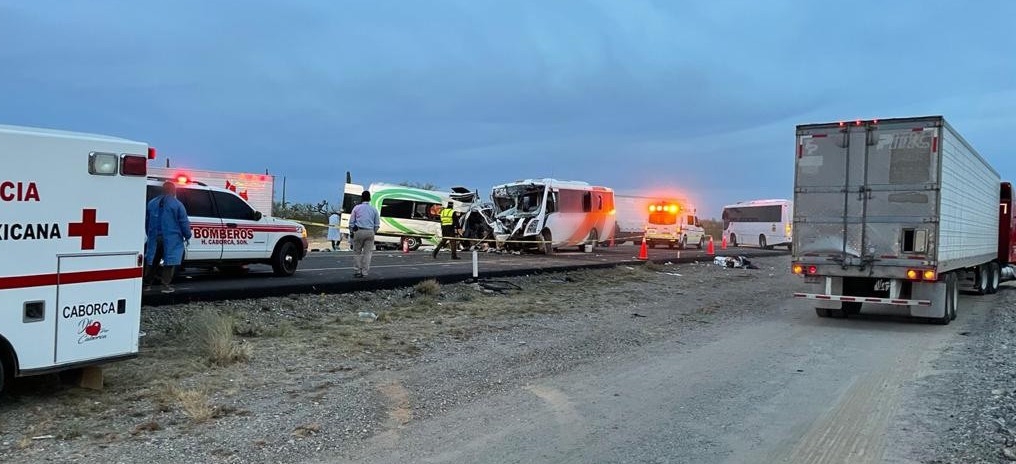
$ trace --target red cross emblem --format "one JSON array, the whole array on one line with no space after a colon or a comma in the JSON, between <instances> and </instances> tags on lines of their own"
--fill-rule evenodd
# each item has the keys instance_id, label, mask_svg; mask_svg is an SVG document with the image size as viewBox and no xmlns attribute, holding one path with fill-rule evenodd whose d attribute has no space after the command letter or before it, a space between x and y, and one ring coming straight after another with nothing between
<instances>
[{"instance_id":1,"label":"red cross emblem","mask_svg":"<svg viewBox=\"0 0 1016 464\"><path fill-rule=\"evenodd\" d=\"M93 250L95 247L95 240L97 236L109 236L109 222L97 222L96 217L96 209L82 209L82 221L78 223L69 223L68 235L72 237L81 237L81 250Z\"/></svg>"}]
</instances>

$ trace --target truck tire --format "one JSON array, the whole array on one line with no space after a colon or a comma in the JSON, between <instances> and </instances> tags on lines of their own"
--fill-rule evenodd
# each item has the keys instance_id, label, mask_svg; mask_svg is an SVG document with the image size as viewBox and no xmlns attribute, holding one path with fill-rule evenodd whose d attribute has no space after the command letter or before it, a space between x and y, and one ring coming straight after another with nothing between
<instances>
[{"instance_id":1,"label":"truck tire","mask_svg":"<svg viewBox=\"0 0 1016 464\"><path fill-rule=\"evenodd\" d=\"M296 245L291 241L288 240L278 245L275 253L272 259L272 265L275 276L289 277L295 274L299 260L299 253Z\"/></svg>"},{"instance_id":2,"label":"truck tire","mask_svg":"<svg viewBox=\"0 0 1016 464\"><path fill-rule=\"evenodd\" d=\"M998 292L1000 283L1001 275L1000 276L1001 268L998 262L992 262L989 266L989 288L988 290L990 294L994 294Z\"/></svg>"},{"instance_id":3,"label":"truck tire","mask_svg":"<svg viewBox=\"0 0 1016 464\"><path fill-rule=\"evenodd\" d=\"M989 293L989 283L990 277L989 264L985 264L977 267L975 271L976 275L975 280L975 291L980 295L984 295Z\"/></svg>"},{"instance_id":4,"label":"truck tire","mask_svg":"<svg viewBox=\"0 0 1016 464\"><path fill-rule=\"evenodd\" d=\"M818 317L822 318L826 318L830 317L829 309L825 308L815 308L816 313Z\"/></svg>"},{"instance_id":5,"label":"truck tire","mask_svg":"<svg viewBox=\"0 0 1016 464\"><path fill-rule=\"evenodd\" d=\"M946 286L945 292L944 311L942 317L936 317L931 319L931 323L938 325L947 325L955 318L956 308L956 302L958 298L958 282L955 273L949 273L944 276L943 280Z\"/></svg>"},{"instance_id":6,"label":"truck tire","mask_svg":"<svg viewBox=\"0 0 1016 464\"><path fill-rule=\"evenodd\" d=\"M759 239L759 247L762 249L768 249L766 238L764 234L760 234Z\"/></svg>"},{"instance_id":7,"label":"truck tire","mask_svg":"<svg viewBox=\"0 0 1016 464\"><path fill-rule=\"evenodd\" d=\"M845 315L859 315L862 303L858 302L843 302L842 305Z\"/></svg>"}]
</instances>

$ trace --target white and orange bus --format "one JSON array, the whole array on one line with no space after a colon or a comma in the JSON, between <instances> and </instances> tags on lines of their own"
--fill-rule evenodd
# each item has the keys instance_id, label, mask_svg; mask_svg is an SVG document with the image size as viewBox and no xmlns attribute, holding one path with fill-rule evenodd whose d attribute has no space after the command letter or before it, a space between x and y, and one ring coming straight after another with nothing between
<instances>
[{"instance_id":1,"label":"white and orange bus","mask_svg":"<svg viewBox=\"0 0 1016 464\"><path fill-rule=\"evenodd\" d=\"M492 189L492 197L495 207L495 235L497 242L511 248L524 248L535 247L550 255L558 248L577 246L581 250L587 245L594 245L608 238L615 228L614 192L609 188L591 185L585 182L563 181L552 179L529 179L496 186ZM525 242L534 242L530 246Z\"/></svg>"}]
</instances>

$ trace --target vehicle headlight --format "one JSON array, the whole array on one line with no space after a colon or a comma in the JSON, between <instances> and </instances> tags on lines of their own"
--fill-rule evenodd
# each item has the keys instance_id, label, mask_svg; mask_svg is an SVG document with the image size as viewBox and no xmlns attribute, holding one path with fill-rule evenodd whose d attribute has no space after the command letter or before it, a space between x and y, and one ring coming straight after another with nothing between
<instances>
[{"instance_id":1,"label":"vehicle headlight","mask_svg":"<svg viewBox=\"0 0 1016 464\"><path fill-rule=\"evenodd\" d=\"M536 235L539 231L539 221L535 219L530 221L525 230L525 235Z\"/></svg>"}]
</instances>

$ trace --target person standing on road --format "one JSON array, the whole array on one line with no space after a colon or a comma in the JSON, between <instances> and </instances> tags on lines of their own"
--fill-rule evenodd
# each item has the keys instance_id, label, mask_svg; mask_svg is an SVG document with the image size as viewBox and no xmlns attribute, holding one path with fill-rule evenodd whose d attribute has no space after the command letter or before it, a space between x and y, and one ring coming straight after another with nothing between
<instances>
[{"instance_id":1,"label":"person standing on road","mask_svg":"<svg viewBox=\"0 0 1016 464\"><path fill-rule=\"evenodd\" d=\"M182 264L186 244L191 239L192 233L186 208L176 197L176 185L170 181L163 184L162 193L149 202L146 209L146 249L145 253L146 265L144 276L146 290L150 290L151 281L153 280L156 266L162 261L162 293L172 293L174 290L171 284L176 267Z\"/></svg>"},{"instance_id":2,"label":"person standing on road","mask_svg":"<svg viewBox=\"0 0 1016 464\"><path fill-rule=\"evenodd\" d=\"M442 239L431 255L436 259L439 252L445 245L449 246L451 251L453 260L462 259L457 255L458 247L458 242L456 239L458 232L456 225L456 214L453 208L453 203L449 202L445 208L441 210L440 215Z\"/></svg>"},{"instance_id":3,"label":"person standing on road","mask_svg":"<svg viewBox=\"0 0 1016 464\"><path fill-rule=\"evenodd\" d=\"M370 204L370 191L364 191L361 196L361 203L355 206L350 214L349 227L352 249L354 256L354 277L361 278L368 276L374 245L375 234L380 227L380 215L376 208Z\"/></svg>"},{"instance_id":4,"label":"person standing on road","mask_svg":"<svg viewBox=\"0 0 1016 464\"><path fill-rule=\"evenodd\" d=\"M332 251L338 251L341 244L341 232L340 228L341 216L339 212L333 211L328 220L328 227L327 238L331 243Z\"/></svg>"}]
</instances>

